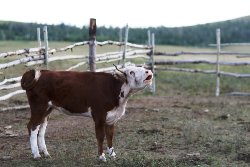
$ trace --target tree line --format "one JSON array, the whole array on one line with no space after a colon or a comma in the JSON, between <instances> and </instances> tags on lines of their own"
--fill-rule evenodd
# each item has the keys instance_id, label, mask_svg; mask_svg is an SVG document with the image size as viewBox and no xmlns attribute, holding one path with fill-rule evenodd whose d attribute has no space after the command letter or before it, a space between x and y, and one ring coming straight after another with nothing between
<instances>
[{"instance_id":1,"label":"tree line","mask_svg":"<svg viewBox=\"0 0 250 167\"><path fill-rule=\"evenodd\" d=\"M155 34L156 44L181 45L192 45L203 46L207 45L211 43L215 43L216 38L215 36L215 32L217 28L221 28L221 37L222 43L246 42L250 42L250 16L247 17L220 22L184 27L178 27L170 28L162 26L160 27L138 28L129 28L129 42L136 43L145 44L147 41L147 31L149 30ZM9 22L0 22L0 40L37 40L37 32L36 28L39 27L41 28L45 25L41 24L31 23ZM48 25L48 32L49 40L54 41L70 41L75 42L88 40L88 26L84 26L80 28L73 26L66 25L62 23L58 25ZM114 40L119 41L119 36L120 28L116 27L109 27L101 26L97 28L97 41Z\"/></svg>"}]
</instances>

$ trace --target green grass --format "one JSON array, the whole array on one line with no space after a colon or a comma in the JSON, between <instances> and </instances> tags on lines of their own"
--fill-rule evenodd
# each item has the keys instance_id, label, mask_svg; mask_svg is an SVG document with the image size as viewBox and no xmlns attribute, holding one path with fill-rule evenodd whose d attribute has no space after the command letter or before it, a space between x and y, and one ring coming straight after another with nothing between
<instances>
[{"instance_id":1,"label":"green grass","mask_svg":"<svg viewBox=\"0 0 250 167\"><path fill-rule=\"evenodd\" d=\"M159 93L181 92L195 95L199 94L200 95L207 95L211 96L215 94L216 80L216 76L214 75L186 73L184 72L173 72L161 71L157 71L156 81L157 83L157 89L159 89ZM238 78L223 76L221 76L220 81L220 86L222 95L232 92L250 92L250 78ZM224 67L220 69L227 72L242 73L249 73L250 69L248 65L243 67ZM181 66L174 66L176 67L185 68L189 68L207 70L212 70L211 66L205 65L183 65Z\"/></svg>"}]
</instances>

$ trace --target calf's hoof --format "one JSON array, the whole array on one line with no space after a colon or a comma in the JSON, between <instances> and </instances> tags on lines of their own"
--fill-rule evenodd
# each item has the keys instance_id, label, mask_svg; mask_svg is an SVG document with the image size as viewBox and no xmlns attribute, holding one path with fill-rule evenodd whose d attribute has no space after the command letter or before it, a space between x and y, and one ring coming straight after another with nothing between
<instances>
[{"instance_id":1,"label":"calf's hoof","mask_svg":"<svg viewBox=\"0 0 250 167\"><path fill-rule=\"evenodd\" d=\"M116 157L116 153L114 152L114 148L113 147L109 148L107 146L107 150L108 154L111 159L115 159Z\"/></svg>"},{"instance_id":2,"label":"calf's hoof","mask_svg":"<svg viewBox=\"0 0 250 167\"><path fill-rule=\"evenodd\" d=\"M49 153L45 153L47 154L44 154L45 158L52 158Z\"/></svg>"},{"instance_id":3,"label":"calf's hoof","mask_svg":"<svg viewBox=\"0 0 250 167\"><path fill-rule=\"evenodd\" d=\"M106 162L107 161L104 153L103 153L99 156L99 160L102 162Z\"/></svg>"},{"instance_id":4,"label":"calf's hoof","mask_svg":"<svg viewBox=\"0 0 250 167\"><path fill-rule=\"evenodd\" d=\"M38 160L41 159L41 155L39 154L35 154L34 156L34 160Z\"/></svg>"}]
</instances>

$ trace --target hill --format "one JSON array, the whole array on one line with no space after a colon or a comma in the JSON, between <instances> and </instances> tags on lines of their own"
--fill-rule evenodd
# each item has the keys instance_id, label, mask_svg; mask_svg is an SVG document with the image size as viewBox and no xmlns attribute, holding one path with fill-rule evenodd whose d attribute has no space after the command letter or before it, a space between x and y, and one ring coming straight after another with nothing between
<instances>
[{"instance_id":1,"label":"hill","mask_svg":"<svg viewBox=\"0 0 250 167\"><path fill-rule=\"evenodd\" d=\"M228 42L250 42L250 16L246 16L241 18L219 22L191 26L185 27L176 27L172 28L164 27L134 28L130 28L129 33L129 41L136 43L145 43L147 40L147 30L150 30L155 33L156 39L157 44L184 45L198 45L200 46L215 42L215 32L216 28L221 28L222 40L223 43ZM42 24L30 23L26 23L7 21L0 21L0 40L36 40L36 28L45 26ZM49 40L56 41L82 41L88 39L88 27L84 26L80 28L74 26L70 26L63 24L57 25L48 25ZM98 27L97 33L97 37L98 41L109 40L119 40L119 28L115 27L105 27L101 26L103 27Z\"/></svg>"}]
</instances>

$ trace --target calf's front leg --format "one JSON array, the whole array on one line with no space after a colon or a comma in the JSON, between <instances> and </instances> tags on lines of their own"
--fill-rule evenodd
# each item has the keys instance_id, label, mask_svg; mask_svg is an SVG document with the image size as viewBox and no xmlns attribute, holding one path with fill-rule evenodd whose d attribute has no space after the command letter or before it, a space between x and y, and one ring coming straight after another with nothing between
<instances>
[{"instance_id":1,"label":"calf's front leg","mask_svg":"<svg viewBox=\"0 0 250 167\"><path fill-rule=\"evenodd\" d=\"M103 121L97 121L99 122L95 122L95 129L97 141L98 149L99 160L105 162L106 162L106 158L104 153L103 150L103 143L105 135L105 122Z\"/></svg>"},{"instance_id":2,"label":"calf's front leg","mask_svg":"<svg viewBox=\"0 0 250 167\"><path fill-rule=\"evenodd\" d=\"M111 158L115 158L116 154L114 151L113 145L112 142L113 144L114 129L114 125L107 125L106 123L105 130L106 136L108 147L107 146L107 151L110 157Z\"/></svg>"}]
</instances>

